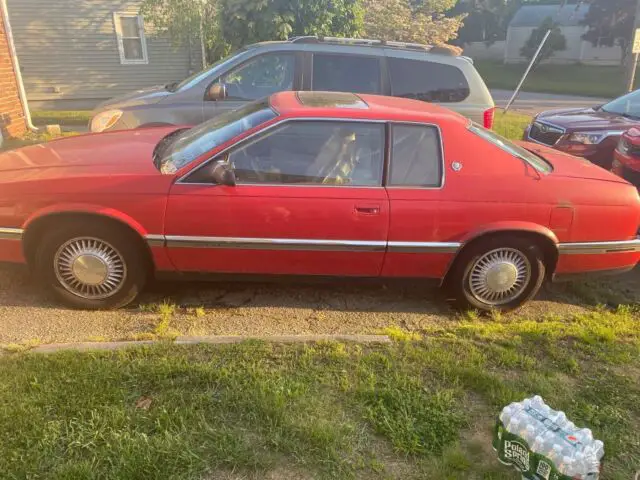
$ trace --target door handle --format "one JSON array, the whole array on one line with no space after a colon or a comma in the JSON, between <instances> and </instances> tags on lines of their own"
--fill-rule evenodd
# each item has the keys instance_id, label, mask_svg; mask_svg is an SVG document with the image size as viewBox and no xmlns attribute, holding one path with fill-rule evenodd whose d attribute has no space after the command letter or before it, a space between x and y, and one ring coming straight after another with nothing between
<instances>
[{"instance_id":1,"label":"door handle","mask_svg":"<svg viewBox=\"0 0 640 480\"><path fill-rule=\"evenodd\" d=\"M355 208L356 213L364 215L379 215L381 210L379 205L364 205L358 206L358 204Z\"/></svg>"}]
</instances>

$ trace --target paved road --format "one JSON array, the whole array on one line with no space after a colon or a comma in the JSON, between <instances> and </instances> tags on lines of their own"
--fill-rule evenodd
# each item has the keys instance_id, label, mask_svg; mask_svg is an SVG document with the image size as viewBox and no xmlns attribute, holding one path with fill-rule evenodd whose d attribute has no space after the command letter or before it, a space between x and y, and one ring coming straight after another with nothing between
<instances>
[{"instance_id":1,"label":"paved road","mask_svg":"<svg viewBox=\"0 0 640 480\"><path fill-rule=\"evenodd\" d=\"M512 108L525 113L535 114L545 110L567 108L575 108L598 105L605 103L610 99L564 95L560 95L540 93L521 92L518 98ZM501 107L505 107L513 92L505 90L490 90L497 106Z\"/></svg>"}]
</instances>

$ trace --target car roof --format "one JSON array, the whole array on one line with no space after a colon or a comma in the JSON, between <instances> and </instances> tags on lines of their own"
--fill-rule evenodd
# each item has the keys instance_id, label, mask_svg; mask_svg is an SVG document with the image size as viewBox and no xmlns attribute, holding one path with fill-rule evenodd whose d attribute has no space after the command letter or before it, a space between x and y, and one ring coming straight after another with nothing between
<instances>
[{"instance_id":1,"label":"car roof","mask_svg":"<svg viewBox=\"0 0 640 480\"><path fill-rule=\"evenodd\" d=\"M454 65L462 69L473 67L473 62L470 58L460 55L449 45L427 45L412 43L365 39L307 36L287 40L258 42L247 46L248 49L260 49L268 51L301 51L321 53L338 53L367 55L404 58Z\"/></svg>"},{"instance_id":2,"label":"car roof","mask_svg":"<svg viewBox=\"0 0 640 480\"><path fill-rule=\"evenodd\" d=\"M434 104L412 99L375 95L338 92L307 91L301 92L286 91L273 94L270 98L270 104L282 117L331 117L335 118L417 122L426 123L447 121L466 125L470 120L459 114Z\"/></svg>"}]
</instances>

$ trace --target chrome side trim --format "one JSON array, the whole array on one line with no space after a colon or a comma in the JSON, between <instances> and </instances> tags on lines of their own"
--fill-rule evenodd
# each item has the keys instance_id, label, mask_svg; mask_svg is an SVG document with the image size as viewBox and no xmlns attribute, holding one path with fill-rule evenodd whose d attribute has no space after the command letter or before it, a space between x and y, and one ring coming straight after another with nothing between
<instances>
[{"instance_id":1,"label":"chrome side trim","mask_svg":"<svg viewBox=\"0 0 640 480\"><path fill-rule=\"evenodd\" d=\"M640 252L640 237L634 240L624 241L598 242L568 243L560 243L558 247L560 255L583 254L598 254L619 253Z\"/></svg>"},{"instance_id":2,"label":"chrome side trim","mask_svg":"<svg viewBox=\"0 0 640 480\"><path fill-rule=\"evenodd\" d=\"M150 234L145 236L145 239L150 247L164 247L165 245L165 236L163 235Z\"/></svg>"},{"instance_id":3,"label":"chrome side trim","mask_svg":"<svg viewBox=\"0 0 640 480\"><path fill-rule=\"evenodd\" d=\"M388 242L388 251L394 253L456 253L461 248L462 244L458 242Z\"/></svg>"},{"instance_id":4,"label":"chrome side trim","mask_svg":"<svg viewBox=\"0 0 640 480\"><path fill-rule=\"evenodd\" d=\"M12 228L0 228L0 240L18 240L18 241L22 239L23 231L22 229Z\"/></svg>"},{"instance_id":5,"label":"chrome side trim","mask_svg":"<svg viewBox=\"0 0 640 480\"><path fill-rule=\"evenodd\" d=\"M383 241L328 240L300 239L247 238L231 237L211 237L177 236L166 236L166 246L170 248L207 248L230 249L273 250L294 250L317 251L357 251L382 252L386 250L387 242Z\"/></svg>"}]
</instances>

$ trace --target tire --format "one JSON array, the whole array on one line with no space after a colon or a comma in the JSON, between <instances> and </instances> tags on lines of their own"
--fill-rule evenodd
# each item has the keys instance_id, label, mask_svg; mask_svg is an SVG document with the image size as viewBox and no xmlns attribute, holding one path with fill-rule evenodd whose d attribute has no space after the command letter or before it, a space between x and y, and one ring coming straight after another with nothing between
<instances>
[{"instance_id":1,"label":"tire","mask_svg":"<svg viewBox=\"0 0 640 480\"><path fill-rule=\"evenodd\" d=\"M144 286L148 275L148 265L146 253L142 249L141 241L134 233L123 227L109 223L96 221L80 224L73 222L66 222L45 234L36 252L34 262L35 271L41 282L59 300L71 308L96 310L120 308L132 302L138 295ZM90 281L91 283L80 282L79 278ZM77 255L84 253L82 259Z\"/></svg>"},{"instance_id":2,"label":"tire","mask_svg":"<svg viewBox=\"0 0 640 480\"><path fill-rule=\"evenodd\" d=\"M498 236L480 240L464 249L456 260L447 278L447 286L460 309L476 309L482 311L511 311L521 306L537 294L545 278L546 270L541 250L535 243L525 238ZM499 291L506 288L510 290Z\"/></svg>"}]
</instances>

